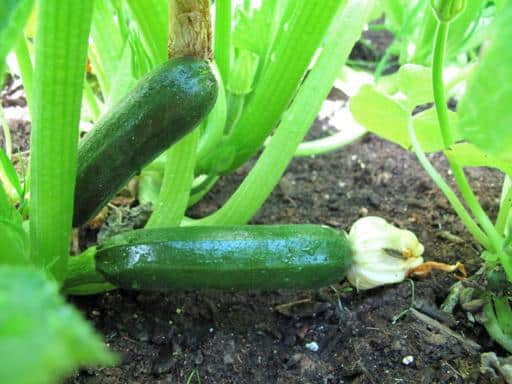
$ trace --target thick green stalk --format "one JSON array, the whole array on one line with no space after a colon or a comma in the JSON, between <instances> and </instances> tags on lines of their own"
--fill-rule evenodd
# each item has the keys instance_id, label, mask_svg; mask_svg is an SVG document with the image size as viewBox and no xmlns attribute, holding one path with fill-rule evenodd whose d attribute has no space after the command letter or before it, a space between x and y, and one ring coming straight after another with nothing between
<instances>
[{"instance_id":1,"label":"thick green stalk","mask_svg":"<svg viewBox=\"0 0 512 384\"><path fill-rule=\"evenodd\" d=\"M224 83L221 78L218 68L212 63L212 70L216 77L218 86L218 96L215 105L207 117L203 122L205 128L198 144L197 153L197 162L206 157L215 150L220 143L222 139L227 116L226 91L225 93Z\"/></svg>"},{"instance_id":2,"label":"thick green stalk","mask_svg":"<svg viewBox=\"0 0 512 384\"><path fill-rule=\"evenodd\" d=\"M284 111L292 100L313 57L321 43L330 24L338 10L342 8L344 3L337 0L324 0L321 7L317 2L307 1L298 2L290 20L286 31L278 35L271 54L272 60L261 75L251 96L244 108L242 116L231 132L226 145L237 148L238 152L232 164L225 165L230 169L235 169L251 157L263 144L266 138L277 125ZM348 32L344 30L340 36Z\"/></svg>"},{"instance_id":3,"label":"thick green stalk","mask_svg":"<svg viewBox=\"0 0 512 384\"><path fill-rule=\"evenodd\" d=\"M222 80L226 85L228 82L228 78L230 66L231 52L231 21L232 15L231 4L231 0L219 0L215 2L215 23L214 46L214 53L215 61L219 70Z\"/></svg>"},{"instance_id":4,"label":"thick green stalk","mask_svg":"<svg viewBox=\"0 0 512 384\"><path fill-rule=\"evenodd\" d=\"M30 207L30 235L31 257L34 263L44 269L59 282L65 278L70 241L74 186L76 176L78 131L87 46L93 6L93 0L78 1L70 0L40 0L37 27L33 97L34 106L32 120L30 171L31 186Z\"/></svg>"},{"instance_id":5,"label":"thick green stalk","mask_svg":"<svg viewBox=\"0 0 512 384\"><path fill-rule=\"evenodd\" d=\"M167 160L161 189L159 197L153 213L146 227L153 228L175 226L179 225L183 218L189 201L191 187L193 182L198 140L200 134L198 128L182 139L167 152Z\"/></svg>"},{"instance_id":6,"label":"thick green stalk","mask_svg":"<svg viewBox=\"0 0 512 384\"><path fill-rule=\"evenodd\" d=\"M280 124L272 138L253 168L240 186L220 210L208 217L198 220L186 220L185 225L207 225L240 224L246 223L259 209L279 180L318 112L324 99L328 94L355 41L359 38L360 32L374 4L374 0L349 0L346 6L342 5L335 16L333 23L326 37L324 48L315 65L302 85L289 109L284 115Z\"/></svg>"}]
</instances>

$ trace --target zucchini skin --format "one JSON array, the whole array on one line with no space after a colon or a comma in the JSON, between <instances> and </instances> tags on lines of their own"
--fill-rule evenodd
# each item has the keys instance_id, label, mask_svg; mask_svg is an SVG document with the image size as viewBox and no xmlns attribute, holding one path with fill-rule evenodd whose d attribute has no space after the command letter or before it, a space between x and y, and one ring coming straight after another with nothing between
<instances>
[{"instance_id":1,"label":"zucchini skin","mask_svg":"<svg viewBox=\"0 0 512 384\"><path fill-rule=\"evenodd\" d=\"M217 95L217 83L207 61L192 57L180 57L166 62L157 67L141 79L127 95L97 122L93 130L87 134L78 146L78 163L75 193L73 225L78 226L83 224L97 213L115 194L124 185L143 167L189 132L203 120L214 105Z\"/></svg>"},{"instance_id":2,"label":"zucchini skin","mask_svg":"<svg viewBox=\"0 0 512 384\"><path fill-rule=\"evenodd\" d=\"M120 288L152 291L214 289L235 291L242 290L307 289L325 286L342 280L352 261L352 249L345 234L326 226L304 224L306 225L267 225L183 227L156 229L145 229L126 232L113 237L99 247L96 256L96 269L109 282Z\"/></svg>"}]
</instances>

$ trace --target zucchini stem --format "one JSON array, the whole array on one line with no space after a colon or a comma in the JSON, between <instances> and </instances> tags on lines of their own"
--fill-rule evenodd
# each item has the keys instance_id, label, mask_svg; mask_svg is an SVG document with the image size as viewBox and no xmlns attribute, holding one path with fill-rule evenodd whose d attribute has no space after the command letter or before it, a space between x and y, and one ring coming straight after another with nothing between
<instances>
[{"instance_id":1,"label":"zucchini stem","mask_svg":"<svg viewBox=\"0 0 512 384\"><path fill-rule=\"evenodd\" d=\"M211 26L209 6L209 0L169 0L169 28L168 55L169 59L182 56L194 56L208 60L212 59L211 38Z\"/></svg>"},{"instance_id":2,"label":"zucchini stem","mask_svg":"<svg viewBox=\"0 0 512 384\"><path fill-rule=\"evenodd\" d=\"M92 294L108 291L116 288L115 286L107 282L103 276L96 269L95 261L96 251L96 247L91 247L79 255L70 257L68 261L67 271L67 275L62 288L64 293L69 294L79 294L83 295Z\"/></svg>"}]
</instances>

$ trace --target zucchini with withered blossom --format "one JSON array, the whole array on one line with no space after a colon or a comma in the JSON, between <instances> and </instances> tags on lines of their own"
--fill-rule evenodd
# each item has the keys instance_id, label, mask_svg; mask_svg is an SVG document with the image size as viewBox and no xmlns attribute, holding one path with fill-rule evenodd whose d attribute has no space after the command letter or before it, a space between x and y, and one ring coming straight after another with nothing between
<instances>
[{"instance_id":1,"label":"zucchini with withered blossom","mask_svg":"<svg viewBox=\"0 0 512 384\"><path fill-rule=\"evenodd\" d=\"M213 106L217 96L217 84L208 61L194 57L180 57L165 62L143 77L125 97L98 121L92 131L80 142L78 150L78 166L75 193L73 226L82 225L101 209L115 194L132 177L143 167L198 125L207 115Z\"/></svg>"},{"instance_id":2,"label":"zucchini with withered blossom","mask_svg":"<svg viewBox=\"0 0 512 384\"><path fill-rule=\"evenodd\" d=\"M316 288L341 281L352 261L349 243L344 234L326 226L310 225L281 225L273 226L260 225L256 226L188 227L137 230L119 234L97 249L96 268L110 283L125 289L160 290L201 289L244 290L299 289Z\"/></svg>"},{"instance_id":3,"label":"zucchini with withered blossom","mask_svg":"<svg viewBox=\"0 0 512 384\"><path fill-rule=\"evenodd\" d=\"M65 292L76 294L87 294L115 288L156 291L199 289L244 290L311 289L341 282L345 277L358 289L368 289L387 284L399 282L425 264L422 257L423 247L412 232L397 228L380 218L369 217L358 220L353 226L349 234L326 226L309 224L295 225L261 225L182 227L134 230L115 235L90 252L70 259L69 275L64 287Z\"/></svg>"}]
</instances>

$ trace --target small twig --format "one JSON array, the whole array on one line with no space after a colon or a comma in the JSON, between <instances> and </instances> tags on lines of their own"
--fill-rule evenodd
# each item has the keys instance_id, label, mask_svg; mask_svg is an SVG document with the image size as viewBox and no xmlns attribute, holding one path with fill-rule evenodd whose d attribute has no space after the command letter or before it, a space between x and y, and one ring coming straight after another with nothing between
<instances>
[{"instance_id":1,"label":"small twig","mask_svg":"<svg viewBox=\"0 0 512 384\"><path fill-rule=\"evenodd\" d=\"M444 230L443 230L436 233L437 237L444 239L456 244L460 244L466 242L462 238L448 231Z\"/></svg>"},{"instance_id":2,"label":"small twig","mask_svg":"<svg viewBox=\"0 0 512 384\"><path fill-rule=\"evenodd\" d=\"M416 319L421 321L427 325L438 330L441 333L454 338L461 343L464 348L471 354L474 354L481 349L480 345L467 337L465 337L454 331L442 324L438 321L420 312L413 308L410 308L409 311Z\"/></svg>"}]
</instances>

